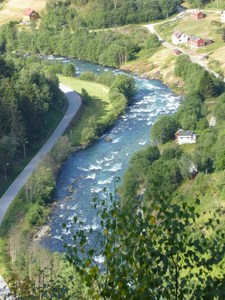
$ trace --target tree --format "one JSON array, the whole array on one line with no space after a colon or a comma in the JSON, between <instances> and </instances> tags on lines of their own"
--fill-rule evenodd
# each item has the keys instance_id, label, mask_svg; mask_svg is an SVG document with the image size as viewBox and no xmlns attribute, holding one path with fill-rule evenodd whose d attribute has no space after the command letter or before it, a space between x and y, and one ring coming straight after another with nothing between
<instances>
[{"instance_id":1,"label":"tree","mask_svg":"<svg viewBox=\"0 0 225 300\"><path fill-rule=\"evenodd\" d=\"M197 92L199 92L202 96L204 99L209 98L215 96L215 86L212 77L209 73L210 72L204 71L202 75L203 76L200 76L198 84L198 88Z\"/></svg>"},{"instance_id":2,"label":"tree","mask_svg":"<svg viewBox=\"0 0 225 300\"><path fill-rule=\"evenodd\" d=\"M166 143L166 142L175 138L175 132L178 130L179 126L178 122L175 120L173 116L167 115L163 115L165 116L160 116L156 122L154 124L152 128L151 135L152 139L157 142L160 143Z\"/></svg>"},{"instance_id":3,"label":"tree","mask_svg":"<svg viewBox=\"0 0 225 300\"><path fill-rule=\"evenodd\" d=\"M195 212L195 208L187 205L184 201L181 206L164 200L159 204L154 203L147 209L141 205L135 210L130 210L127 206L121 209L117 201L112 201L110 208L106 208L105 201L99 202L94 199L94 206L100 208L100 220L101 232L97 238L95 233L91 228L88 233L82 229L77 231L73 236L74 245L65 245L68 252L67 258L82 277L89 290L89 294L95 299L176 299L213 299L223 293L224 283L224 273L219 265L225 255L224 232L222 227L215 225L220 223L219 216L214 215L201 226L199 222L200 216ZM87 241L93 234L99 243L92 248ZM212 269L216 264L220 271L219 276L213 274ZM80 228L84 225L75 215L74 221ZM104 261L100 266L96 259L100 255L104 256ZM196 206L200 203L196 201Z\"/></svg>"},{"instance_id":4,"label":"tree","mask_svg":"<svg viewBox=\"0 0 225 300\"><path fill-rule=\"evenodd\" d=\"M95 139L97 135L97 128L98 128L96 119L94 118L96 117L90 117L87 122L86 126L82 129L81 134L81 144L87 144L89 143Z\"/></svg>"},{"instance_id":5,"label":"tree","mask_svg":"<svg viewBox=\"0 0 225 300\"><path fill-rule=\"evenodd\" d=\"M87 105L91 102L92 98L85 89L82 88L81 93L82 102L86 105Z\"/></svg>"},{"instance_id":6,"label":"tree","mask_svg":"<svg viewBox=\"0 0 225 300\"><path fill-rule=\"evenodd\" d=\"M63 67L63 75L69 77L73 77L75 76L75 72L76 70L74 64L70 63L69 64L65 64Z\"/></svg>"},{"instance_id":7,"label":"tree","mask_svg":"<svg viewBox=\"0 0 225 300\"><path fill-rule=\"evenodd\" d=\"M130 102L135 93L136 89L135 88L135 82L133 78L129 76L121 74L117 75L110 89L110 93L113 92L118 92L123 94L129 102Z\"/></svg>"}]
</instances>

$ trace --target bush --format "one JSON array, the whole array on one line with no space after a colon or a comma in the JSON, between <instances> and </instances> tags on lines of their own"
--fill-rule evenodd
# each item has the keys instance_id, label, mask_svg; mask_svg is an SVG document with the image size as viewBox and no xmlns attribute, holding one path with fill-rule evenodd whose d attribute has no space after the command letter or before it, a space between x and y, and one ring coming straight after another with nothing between
<instances>
[{"instance_id":1,"label":"bush","mask_svg":"<svg viewBox=\"0 0 225 300\"><path fill-rule=\"evenodd\" d=\"M26 216L26 219L29 225L34 226L41 223L42 222L43 214L43 207L41 205L37 204L33 205L32 205L29 210Z\"/></svg>"},{"instance_id":2,"label":"bush","mask_svg":"<svg viewBox=\"0 0 225 300\"><path fill-rule=\"evenodd\" d=\"M152 128L152 133L151 131L152 139L155 141L161 143L166 143L166 142L175 138L175 132L178 130L179 126L178 122L175 120L173 116L166 115L159 117L159 118L154 124Z\"/></svg>"},{"instance_id":3,"label":"bush","mask_svg":"<svg viewBox=\"0 0 225 300\"><path fill-rule=\"evenodd\" d=\"M80 77L81 80L90 81L96 82L96 78L97 78L96 74L95 74L92 72L85 72L81 74Z\"/></svg>"},{"instance_id":4,"label":"bush","mask_svg":"<svg viewBox=\"0 0 225 300\"><path fill-rule=\"evenodd\" d=\"M222 23L216 20L212 20L211 23L212 26L217 26L218 27L222 26Z\"/></svg>"},{"instance_id":5,"label":"bush","mask_svg":"<svg viewBox=\"0 0 225 300\"><path fill-rule=\"evenodd\" d=\"M69 64L65 64L63 67L63 75L69 77L73 77L75 76L75 72L76 72L74 64L70 63Z\"/></svg>"}]
</instances>

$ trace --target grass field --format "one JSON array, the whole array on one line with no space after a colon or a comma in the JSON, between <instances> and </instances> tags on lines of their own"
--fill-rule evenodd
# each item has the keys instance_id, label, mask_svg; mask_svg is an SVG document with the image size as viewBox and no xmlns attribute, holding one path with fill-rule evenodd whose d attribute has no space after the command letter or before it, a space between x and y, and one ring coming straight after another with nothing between
<instances>
[{"instance_id":1,"label":"grass field","mask_svg":"<svg viewBox=\"0 0 225 300\"><path fill-rule=\"evenodd\" d=\"M108 99L108 95L109 89L105 86L96 83L85 81L75 78L69 77L59 76L59 81L67 85L72 88L80 94L82 89L85 89L92 98L93 101L87 105L83 105L83 109L79 115L76 119L76 123L74 127L70 131L70 139L75 146L80 144L81 131L85 126L88 119L93 115L96 119L98 124L102 126L107 125L109 119L108 114L111 110L111 105Z\"/></svg>"},{"instance_id":2,"label":"grass field","mask_svg":"<svg viewBox=\"0 0 225 300\"><path fill-rule=\"evenodd\" d=\"M195 35L204 38L210 38L216 41L221 39L220 35L216 32L217 27L216 26L212 26L211 23L213 20L220 21L220 15L217 13L208 13L206 18L199 20L193 20L189 13L184 18L174 21L169 21L160 25L156 25L156 29L163 38L169 42L171 42L171 37L172 33L176 30L179 30L189 35Z\"/></svg>"},{"instance_id":3,"label":"grass field","mask_svg":"<svg viewBox=\"0 0 225 300\"><path fill-rule=\"evenodd\" d=\"M18 20L22 19L23 15L23 11L27 8L29 8L33 9L39 13L44 9L46 4L47 0L6 0L1 4L0 9L1 7L0 14L0 25L6 23L10 21Z\"/></svg>"}]
</instances>

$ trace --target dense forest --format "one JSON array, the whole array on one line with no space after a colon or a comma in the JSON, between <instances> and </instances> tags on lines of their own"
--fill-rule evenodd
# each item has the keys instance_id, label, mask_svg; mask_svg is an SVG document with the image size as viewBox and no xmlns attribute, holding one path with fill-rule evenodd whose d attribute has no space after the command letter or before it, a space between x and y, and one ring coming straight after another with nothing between
<instances>
[{"instance_id":1,"label":"dense forest","mask_svg":"<svg viewBox=\"0 0 225 300\"><path fill-rule=\"evenodd\" d=\"M147 22L165 17L176 11L176 8L179 1L130 1L61 1L48 1L46 11L41 18L41 22L37 27L33 22L28 26L22 26L18 31L18 24L12 22L2 27L0 31L0 51L2 54L6 53L13 53L22 54L26 53L47 54L52 54L82 59L114 67L118 67L127 61L133 59L140 50L145 49L157 48L159 46L157 40L154 36L150 36L147 29L141 28L125 28L124 31L117 30L117 26L133 23L138 23ZM115 27L111 30L101 31L89 30L95 28L105 28L108 27Z\"/></svg>"},{"instance_id":2,"label":"dense forest","mask_svg":"<svg viewBox=\"0 0 225 300\"><path fill-rule=\"evenodd\" d=\"M59 112L64 102L63 98L58 86L58 79L53 73L40 70L37 65L33 65L23 61L17 61L15 64L12 60L8 60L1 57L0 62L1 73L0 78L0 161L1 169L3 169L3 164L10 163L17 158L23 155L23 147L26 142L28 147L44 138L49 127L52 113Z\"/></svg>"},{"instance_id":3,"label":"dense forest","mask_svg":"<svg viewBox=\"0 0 225 300\"><path fill-rule=\"evenodd\" d=\"M0 51L2 54L7 53L12 53L20 55L25 54L51 54L81 59L114 67L118 67L127 61L135 58L136 54L143 49L147 51L151 49L157 49L159 45L157 38L153 35L149 35L148 31L143 28L138 29L126 28L125 33L114 31L90 31L86 28L82 27L76 27L73 29L66 27L61 28L46 26L43 20L38 30L33 29L32 26L23 30L18 30L16 23L10 23L4 26L0 30Z\"/></svg>"}]
</instances>

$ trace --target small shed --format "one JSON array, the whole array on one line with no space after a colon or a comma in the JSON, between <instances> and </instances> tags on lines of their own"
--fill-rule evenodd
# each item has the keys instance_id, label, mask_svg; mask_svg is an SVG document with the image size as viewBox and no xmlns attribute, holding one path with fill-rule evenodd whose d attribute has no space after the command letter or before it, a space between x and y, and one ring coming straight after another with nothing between
<instances>
[{"instance_id":1,"label":"small shed","mask_svg":"<svg viewBox=\"0 0 225 300\"><path fill-rule=\"evenodd\" d=\"M205 40L202 38L194 36L192 36L190 37L188 42L191 47L196 48L200 47L205 46Z\"/></svg>"},{"instance_id":2,"label":"small shed","mask_svg":"<svg viewBox=\"0 0 225 300\"><path fill-rule=\"evenodd\" d=\"M182 51L178 49L173 49L173 51L172 51L174 55L178 56L178 55L182 54Z\"/></svg>"},{"instance_id":3,"label":"small shed","mask_svg":"<svg viewBox=\"0 0 225 300\"><path fill-rule=\"evenodd\" d=\"M38 13L32 9L30 8L29 8L25 10L23 14L23 21L28 22L32 21L33 20L38 20L40 17Z\"/></svg>"},{"instance_id":4,"label":"small shed","mask_svg":"<svg viewBox=\"0 0 225 300\"><path fill-rule=\"evenodd\" d=\"M172 38L172 42L174 45L183 44L181 43L186 43L188 42L189 36L182 32L178 30L176 30L172 35L171 40Z\"/></svg>"},{"instance_id":5,"label":"small shed","mask_svg":"<svg viewBox=\"0 0 225 300\"><path fill-rule=\"evenodd\" d=\"M206 40L205 38L205 44L206 46L211 44L215 42L211 39L207 38Z\"/></svg>"},{"instance_id":6,"label":"small shed","mask_svg":"<svg viewBox=\"0 0 225 300\"><path fill-rule=\"evenodd\" d=\"M192 11L191 15L192 19L197 20L202 19L206 17L206 13L205 15L202 11L198 10L193 10L195 11Z\"/></svg>"},{"instance_id":7,"label":"small shed","mask_svg":"<svg viewBox=\"0 0 225 300\"><path fill-rule=\"evenodd\" d=\"M196 143L196 134L190 130L187 130L179 129L175 134L177 140L179 145L186 144L191 144Z\"/></svg>"}]
</instances>

